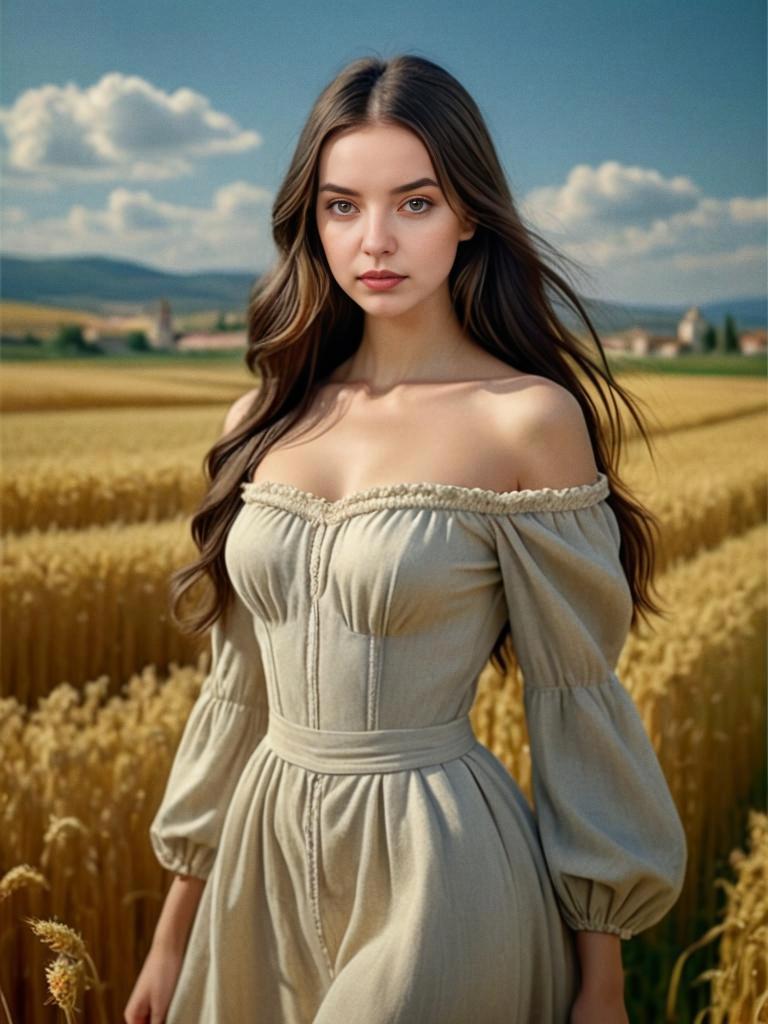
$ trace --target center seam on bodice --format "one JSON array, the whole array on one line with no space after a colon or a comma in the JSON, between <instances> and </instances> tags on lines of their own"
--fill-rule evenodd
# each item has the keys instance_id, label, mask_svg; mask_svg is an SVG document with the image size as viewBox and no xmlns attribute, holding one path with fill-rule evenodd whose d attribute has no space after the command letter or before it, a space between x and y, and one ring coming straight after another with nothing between
<instances>
[{"instance_id":1,"label":"center seam on bodice","mask_svg":"<svg viewBox=\"0 0 768 1024\"><path fill-rule=\"evenodd\" d=\"M368 644L368 653L366 699L366 727L372 730L378 727L378 703L379 699L378 680L378 671L380 664L380 660L378 656L378 636L369 633Z\"/></svg>"},{"instance_id":2,"label":"center seam on bodice","mask_svg":"<svg viewBox=\"0 0 768 1024\"><path fill-rule=\"evenodd\" d=\"M310 726L319 728L319 641L320 635L319 612L319 599L322 544L327 524L317 522L311 541L309 555L309 589L310 611L308 627L307 648L308 717Z\"/></svg>"}]
</instances>

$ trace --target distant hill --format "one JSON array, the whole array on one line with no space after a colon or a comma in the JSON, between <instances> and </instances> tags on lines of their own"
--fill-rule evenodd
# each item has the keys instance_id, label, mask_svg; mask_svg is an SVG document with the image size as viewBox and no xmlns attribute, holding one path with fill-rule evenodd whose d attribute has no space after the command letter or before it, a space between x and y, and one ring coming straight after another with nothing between
<instances>
[{"instance_id":1,"label":"distant hill","mask_svg":"<svg viewBox=\"0 0 768 1024\"><path fill-rule=\"evenodd\" d=\"M56 257L36 259L2 255L0 259L0 289L3 299L91 310L103 315L154 312L160 299L168 299L175 315L215 309L245 312L251 288L259 276L241 272L222 272L170 273L138 263L96 256L84 257Z\"/></svg>"},{"instance_id":2,"label":"distant hill","mask_svg":"<svg viewBox=\"0 0 768 1024\"><path fill-rule=\"evenodd\" d=\"M714 323L721 324L726 314L730 313L736 321L738 327L749 328L764 327L768 326L768 297L759 298L755 297L738 299L728 301L724 300L710 303L700 306L702 314L705 318Z\"/></svg>"},{"instance_id":3,"label":"distant hill","mask_svg":"<svg viewBox=\"0 0 768 1024\"><path fill-rule=\"evenodd\" d=\"M245 313L250 292L259 275L236 271L173 273L156 269L145 264L99 256L35 258L0 255L0 292L4 300L14 300L77 309L88 309L103 315L154 312L161 297L169 301L174 316L217 309ZM581 298L599 333L618 332L632 326L643 327L654 333L673 334L687 306L672 307L609 303L593 299ZM700 306L702 314L716 326L721 326L726 312L735 318L738 329L766 326L768 301L765 297L742 297L715 301ZM566 309L558 308L569 328L581 331L581 322Z\"/></svg>"}]
</instances>

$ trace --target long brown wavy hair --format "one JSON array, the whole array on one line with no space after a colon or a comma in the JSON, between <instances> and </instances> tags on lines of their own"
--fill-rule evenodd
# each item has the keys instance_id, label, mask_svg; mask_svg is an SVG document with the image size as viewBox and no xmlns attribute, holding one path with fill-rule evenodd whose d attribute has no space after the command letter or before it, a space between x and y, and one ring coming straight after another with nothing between
<instances>
[{"instance_id":1,"label":"long brown wavy hair","mask_svg":"<svg viewBox=\"0 0 768 1024\"><path fill-rule=\"evenodd\" d=\"M415 133L429 152L440 186L457 216L466 216L477 225L473 237L460 243L449 277L450 294L461 327L480 346L515 369L553 379L574 394L582 407L598 467L610 480L609 500L621 530L621 559L633 597L632 625L650 613L667 614L652 597L655 550L652 534L660 532L656 518L630 495L616 474L625 435L616 397L623 401L651 452L650 440L633 398L613 377L602 344L578 296L556 267L567 259L526 224L518 212L484 119L472 97L449 72L422 56L407 54L385 59L370 56L350 62L321 92L309 115L272 208L272 231L278 254L275 264L255 282L249 297L246 366L261 382L239 424L211 447L203 460L208 490L190 524L200 558L175 572L170 578L171 618L182 633L201 634L223 614L233 593L223 558L227 533L242 504L240 485L249 479L268 449L308 411L317 388L361 343L364 313L335 282L327 263L314 216L320 148L335 131L381 124L399 125ZM181 599L189 589L204 578L213 583L213 598L184 619L177 616ZM568 330L555 311L555 296L582 319L594 344L582 342ZM508 623L494 645L490 658L505 671ZM603 423L580 375L591 383L607 416Z\"/></svg>"}]
</instances>

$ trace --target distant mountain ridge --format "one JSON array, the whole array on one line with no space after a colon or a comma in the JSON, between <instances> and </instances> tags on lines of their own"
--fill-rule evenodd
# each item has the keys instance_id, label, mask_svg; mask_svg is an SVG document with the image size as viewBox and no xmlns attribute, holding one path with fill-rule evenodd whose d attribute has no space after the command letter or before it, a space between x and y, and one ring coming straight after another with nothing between
<instances>
[{"instance_id":1,"label":"distant mountain ridge","mask_svg":"<svg viewBox=\"0 0 768 1024\"><path fill-rule=\"evenodd\" d=\"M160 299L168 299L174 313L189 313L220 308L228 310L245 310L250 291L258 276L243 272L213 271L186 273L166 272L137 262L121 261L99 256L71 257L54 257L37 259L0 255L0 290L3 299L91 310L102 315L155 311Z\"/></svg>"},{"instance_id":2,"label":"distant mountain ridge","mask_svg":"<svg viewBox=\"0 0 768 1024\"><path fill-rule=\"evenodd\" d=\"M185 273L163 271L141 263L95 255L89 256L32 258L0 253L0 295L3 299L80 309L90 309L101 315L154 312L161 299L168 299L174 315L219 309L245 313L250 292L261 274L238 271L204 271ZM611 303L582 297L582 301L599 332L617 332L632 326L639 326L660 334L675 334L678 322L689 306L674 307ZM726 313L731 313L740 329L766 326L768 315L768 296L715 300L699 306L703 316L717 326L721 326ZM568 309L559 308L567 327L581 329L581 324Z\"/></svg>"}]
</instances>

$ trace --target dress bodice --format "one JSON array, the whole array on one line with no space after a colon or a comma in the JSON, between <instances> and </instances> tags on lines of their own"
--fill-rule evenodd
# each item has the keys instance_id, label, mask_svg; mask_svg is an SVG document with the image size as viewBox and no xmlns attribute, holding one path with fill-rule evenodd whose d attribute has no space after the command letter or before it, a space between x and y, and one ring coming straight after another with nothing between
<instances>
[{"instance_id":1,"label":"dress bodice","mask_svg":"<svg viewBox=\"0 0 768 1024\"><path fill-rule=\"evenodd\" d=\"M226 561L232 584L251 613L262 653L270 706L294 722L318 728L343 730L410 727L448 721L468 712L474 699L476 680L509 614L508 600L520 606L536 598L516 548L532 533L549 532L563 547L578 544L583 562L596 554L593 568L582 580L602 600L627 608L627 588L618 559L618 531L607 501L607 477L601 473L596 483L574 487L500 492L435 483L405 483L368 488L333 502L287 484L268 481L242 484L243 506L227 537ZM566 678L580 654L570 646L541 683L550 685ZM557 642L539 634L542 647ZM624 622L614 614L617 631Z\"/></svg>"}]
</instances>

